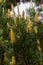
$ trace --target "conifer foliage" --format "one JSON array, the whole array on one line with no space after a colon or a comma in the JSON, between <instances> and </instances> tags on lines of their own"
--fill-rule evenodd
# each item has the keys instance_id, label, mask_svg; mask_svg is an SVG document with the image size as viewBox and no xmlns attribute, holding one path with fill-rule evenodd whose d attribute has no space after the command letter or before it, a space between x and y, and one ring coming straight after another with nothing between
<instances>
[{"instance_id":1,"label":"conifer foliage","mask_svg":"<svg viewBox=\"0 0 43 65\"><path fill-rule=\"evenodd\" d=\"M18 17L16 17L15 13L13 8L14 8L12 4L11 5L12 7L13 17L10 16L10 9L7 10L5 7L6 3L6 0L0 0L0 65L43 65L43 24L42 20L39 19L39 15L38 12L35 12L34 15L32 15L33 13L33 11L30 12L32 12L29 16L27 16L25 20L24 15L25 14L23 10L22 17L19 15L20 14L19 11L19 7L18 9Z\"/></svg>"}]
</instances>

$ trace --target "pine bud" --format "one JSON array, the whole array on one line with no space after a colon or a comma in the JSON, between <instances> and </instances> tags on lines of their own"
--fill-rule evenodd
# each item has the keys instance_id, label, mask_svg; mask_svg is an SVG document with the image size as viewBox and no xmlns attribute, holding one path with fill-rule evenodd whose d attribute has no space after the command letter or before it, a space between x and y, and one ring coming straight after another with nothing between
<instances>
[{"instance_id":1,"label":"pine bud","mask_svg":"<svg viewBox=\"0 0 43 65\"><path fill-rule=\"evenodd\" d=\"M3 9L3 16L4 14L4 7Z\"/></svg>"},{"instance_id":2,"label":"pine bud","mask_svg":"<svg viewBox=\"0 0 43 65\"><path fill-rule=\"evenodd\" d=\"M23 10L22 14L22 18L24 18L25 12Z\"/></svg>"},{"instance_id":3,"label":"pine bud","mask_svg":"<svg viewBox=\"0 0 43 65\"><path fill-rule=\"evenodd\" d=\"M30 17L31 16L27 16L26 20L29 21Z\"/></svg>"},{"instance_id":4,"label":"pine bud","mask_svg":"<svg viewBox=\"0 0 43 65\"><path fill-rule=\"evenodd\" d=\"M19 23L21 20L21 16L19 14Z\"/></svg>"},{"instance_id":5,"label":"pine bud","mask_svg":"<svg viewBox=\"0 0 43 65\"><path fill-rule=\"evenodd\" d=\"M20 15L19 8L19 3L17 3L18 15L19 16Z\"/></svg>"},{"instance_id":6,"label":"pine bud","mask_svg":"<svg viewBox=\"0 0 43 65\"><path fill-rule=\"evenodd\" d=\"M43 3L41 7L42 9L43 12Z\"/></svg>"},{"instance_id":7,"label":"pine bud","mask_svg":"<svg viewBox=\"0 0 43 65\"><path fill-rule=\"evenodd\" d=\"M9 29L10 26L8 22L7 21L7 26Z\"/></svg>"},{"instance_id":8,"label":"pine bud","mask_svg":"<svg viewBox=\"0 0 43 65\"><path fill-rule=\"evenodd\" d=\"M11 8L14 13L14 8L13 4L11 4Z\"/></svg>"},{"instance_id":9,"label":"pine bud","mask_svg":"<svg viewBox=\"0 0 43 65\"><path fill-rule=\"evenodd\" d=\"M8 60L7 54L5 52L4 54L4 62L7 62Z\"/></svg>"}]
</instances>

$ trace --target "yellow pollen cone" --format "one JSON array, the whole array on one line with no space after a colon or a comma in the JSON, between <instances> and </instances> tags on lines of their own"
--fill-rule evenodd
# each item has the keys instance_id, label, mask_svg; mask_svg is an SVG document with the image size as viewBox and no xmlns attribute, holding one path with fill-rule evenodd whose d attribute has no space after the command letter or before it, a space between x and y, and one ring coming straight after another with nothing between
<instances>
[{"instance_id":1,"label":"yellow pollen cone","mask_svg":"<svg viewBox=\"0 0 43 65\"><path fill-rule=\"evenodd\" d=\"M7 18L10 18L10 9L8 9Z\"/></svg>"},{"instance_id":2,"label":"yellow pollen cone","mask_svg":"<svg viewBox=\"0 0 43 65\"><path fill-rule=\"evenodd\" d=\"M41 47L39 46L38 45L38 50L41 51Z\"/></svg>"},{"instance_id":3,"label":"yellow pollen cone","mask_svg":"<svg viewBox=\"0 0 43 65\"><path fill-rule=\"evenodd\" d=\"M40 44L40 40L38 39L37 38L37 43Z\"/></svg>"},{"instance_id":4,"label":"yellow pollen cone","mask_svg":"<svg viewBox=\"0 0 43 65\"><path fill-rule=\"evenodd\" d=\"M29 21L29 22L27 26L27 28L30 32L32 28L32 24L30 20Z\"/></svg>"},{"instance_id":5,"label":"yellow pollen cone","mask_svg":"<svg viewBox=\"0 0 43 65\"><path fill-rule=\"evenodd\" d=\"M16 63L15 58L13 55L10 63L10 65L15 65L15 61Z\"/></svg>"},{"instance_id":6,"label":"yellow pollen cone","mask_svg":"<svg viewBox=\"0 0 43 65\"><path fill-rule=\"evenodd\" d=\"M38 30L36 25L34 28L34 32L37 33L38 33Z\"/></svg>"},{"instance_id":7,"label":"yellow pollen cone","mask_svg":"<svg viewBox=\"0 0 43 65\"><path fill-rule=\"evenodd\" d=\"M0 4L2 1L3 0L0 0Z\"/></svg>"},{"instance_id":8,"label":"yellow pollen cone","mask_svg":"<svg viewBox=\"0 0 43 65\"><path fill-rule=\"evenodd\" d=\"M39 23L40 19L39 21L39 17L38 12L36 12L35 17L35 22L38 23Z\"/></svg>"},{"instance_id":9,"label":"yellow pollen cone","mask_svg":"<svg viewBox=\"0 0 43 65\"><path fill-rule=\"evenodd\" d=\"M10 29L10 34L9 32L10 39L12 43L15 42L15 37L13 29Z\"/></svg>"}]
</instances>

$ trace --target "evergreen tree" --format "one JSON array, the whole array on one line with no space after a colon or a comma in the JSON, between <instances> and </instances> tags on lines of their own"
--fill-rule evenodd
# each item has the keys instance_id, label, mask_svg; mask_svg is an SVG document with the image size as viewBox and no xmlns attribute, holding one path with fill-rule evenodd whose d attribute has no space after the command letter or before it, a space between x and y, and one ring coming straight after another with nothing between
<instances>
[{"instance_id":1,"label":"evergreen tree","mask_svg":"<svg viewBox=\"0 0 43 65\"><path fill-rule=\"evenodd\" d=\"M23 10L22 17L20 15L19 10L19 6L18 9L18 17L16 17L14 10L14 8L12 4L11 4L13 15L13 17L10 16L10 9L7 10L5 6L7 1L5 0L0 0L0 65L43 65L43 21L42 23L43 20L41 20L39 19L39 15L37 11L36 13L33 9L33 8L29 11L30 15L31 16L27 16L25 20L24 15L25 14Z\"/></svg>"}]
</instances>

